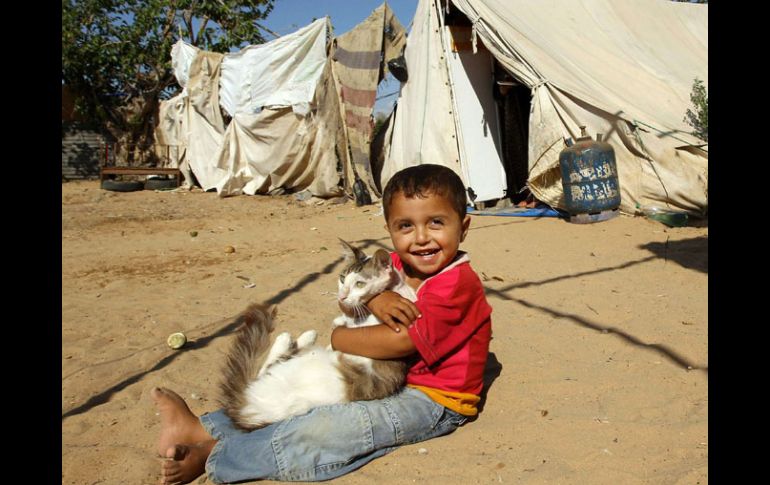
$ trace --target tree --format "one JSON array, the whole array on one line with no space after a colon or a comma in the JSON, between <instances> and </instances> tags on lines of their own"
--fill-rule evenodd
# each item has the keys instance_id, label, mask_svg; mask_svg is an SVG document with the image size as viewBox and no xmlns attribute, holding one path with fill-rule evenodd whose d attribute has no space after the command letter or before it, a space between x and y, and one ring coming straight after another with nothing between
<instances>
[{"instance_id":1,"label":"tree","mask_svg":"<svg viewBox=\"0 0 770 485\"><path fill-rule=\"evenodd\" d=\"M693 134L708 142L708 94L701 80L697 78L694 81L690 98L695 111L687 109L684 121L694 128Z\"/></svg>"},{"instance_id":2,"label":"tree","mask_svg":"<svg viewBox=\"0 0 770 485\"><path fill-rule=\"evenodd\" d=\"M80 117L108 132L125 146L138 146L146 150L152 142L155 115L161 100L172 96L178 89L171 65L171 47L180 38L204 50L227 53L231 48L264 42L258 21L263 19L272 11L274 0L62 0L62 82L74 96L76 110Z\"/></svg>"}]
</instances>

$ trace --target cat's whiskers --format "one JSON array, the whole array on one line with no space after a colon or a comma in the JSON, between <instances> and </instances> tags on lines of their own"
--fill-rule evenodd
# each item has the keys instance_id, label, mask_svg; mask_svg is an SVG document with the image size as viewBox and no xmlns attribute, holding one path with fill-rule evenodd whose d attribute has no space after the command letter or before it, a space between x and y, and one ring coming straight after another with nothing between
<instances>
[{"instance_id":1,"label":"cat's whiskers","mask_svg":"<svg viewBox=\"0 0 770 485\"><path fill-rule=\"evenodd\" d=\"M357 304L353 309L357 320L360 319L364 319L367 317L368 313L368 309L362 304Z\"/></svg>"}]
</instances>

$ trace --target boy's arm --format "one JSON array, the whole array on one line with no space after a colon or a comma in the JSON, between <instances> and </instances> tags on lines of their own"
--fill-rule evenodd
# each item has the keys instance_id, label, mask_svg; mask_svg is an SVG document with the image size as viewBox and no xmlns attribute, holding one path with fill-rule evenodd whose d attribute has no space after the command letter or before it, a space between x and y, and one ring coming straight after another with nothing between
<instances>
[{"instance_id":1,"label":"boy's arm","mask_svg":"<svg viewBox=\"0 0 770 485\"><path fill-rule=\"evenodd\" d=\"M403 331L395 332L386 325L381 324L372 326L354 328L338 327L333 330L331 337L332 348L343 352L375 359L391 359L404 357L413 354L416 349L405 327L402 325Z\"/></svg>"}]
</instances>

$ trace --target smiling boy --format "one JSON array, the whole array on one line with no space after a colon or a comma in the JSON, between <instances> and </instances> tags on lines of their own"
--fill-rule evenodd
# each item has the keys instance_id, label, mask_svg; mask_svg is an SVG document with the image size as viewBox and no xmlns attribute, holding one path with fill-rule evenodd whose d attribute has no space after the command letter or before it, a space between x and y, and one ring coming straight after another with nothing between
<instances>
[{"instance_id":1,"label":"smiling boy","mask_svg":"<svg viewBox=\"0 0 770 485\"><path fill-rule=\"evenodd\" d=\"M470 266L468 254L458 249L469 229L470 219L466 212L465 188L461 180L451 169L440 165L424 164L405 169L395 174L386 185L382 203L388 231L395 250L391 255L394 265L417 294L416 304L394 292L386 292L373 298L366 306L386 325L360 329L336 328L332 335L332 344L336 350L377 358L390 358L418 353L420 358L407 374L407 385L423 392L436 402L465 416L474 416L483 384L483 375L491 333L491 309L486 300L479 278ZM386 326L397 332L388 334Z\"/></svg>"},{"instance_id":2,"label":"smiling boy","mask_svg":"<svg viewBox=\"0 0 770 485\"><path fill-rule=\"evenodd\" d=\"M336 327L331 336L334 349L371 358L388 359L410 356L415 363L409 369L406 388L384 399L317 407L305 414L246 433L235 428L222 410L196 417L179 395L167 389L154 388L151 394L162 418L158 452L165 459L161 467L162 483L189 483L205 471L215 484L267 478L286 481L330 480L350 472L400 447L450 433L477 414L491 333L491 310L478 277L470 266L468 255L458 249L468 232L470 218L466 213L465 187L459 177L448 167L424 164L404 169L393 176L383 192L383 206L387 229L395 250L391 255L394 265L417 294L416 303L389 291L376 296L366 305L384 324L358 328Z\"/></svg>"}]
</instances>

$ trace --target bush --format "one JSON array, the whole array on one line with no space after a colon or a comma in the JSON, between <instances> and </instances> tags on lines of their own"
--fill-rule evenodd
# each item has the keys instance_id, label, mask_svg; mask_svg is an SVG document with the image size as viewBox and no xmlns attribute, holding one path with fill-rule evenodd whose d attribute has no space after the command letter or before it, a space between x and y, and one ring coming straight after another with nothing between
<instances>
[{"instance_id":1,"label":"bush","mask_svg":"<svg viewBox=\"0 0 770 485\"><path fill-rule=\"evenodd\" d=\"M694 108L695 112L687 108L685 120L684 121L694 128L692 134L708 142L708 94L701 80L697 78L694 81L690 98Z\"/></svg>"}]
</instances>

